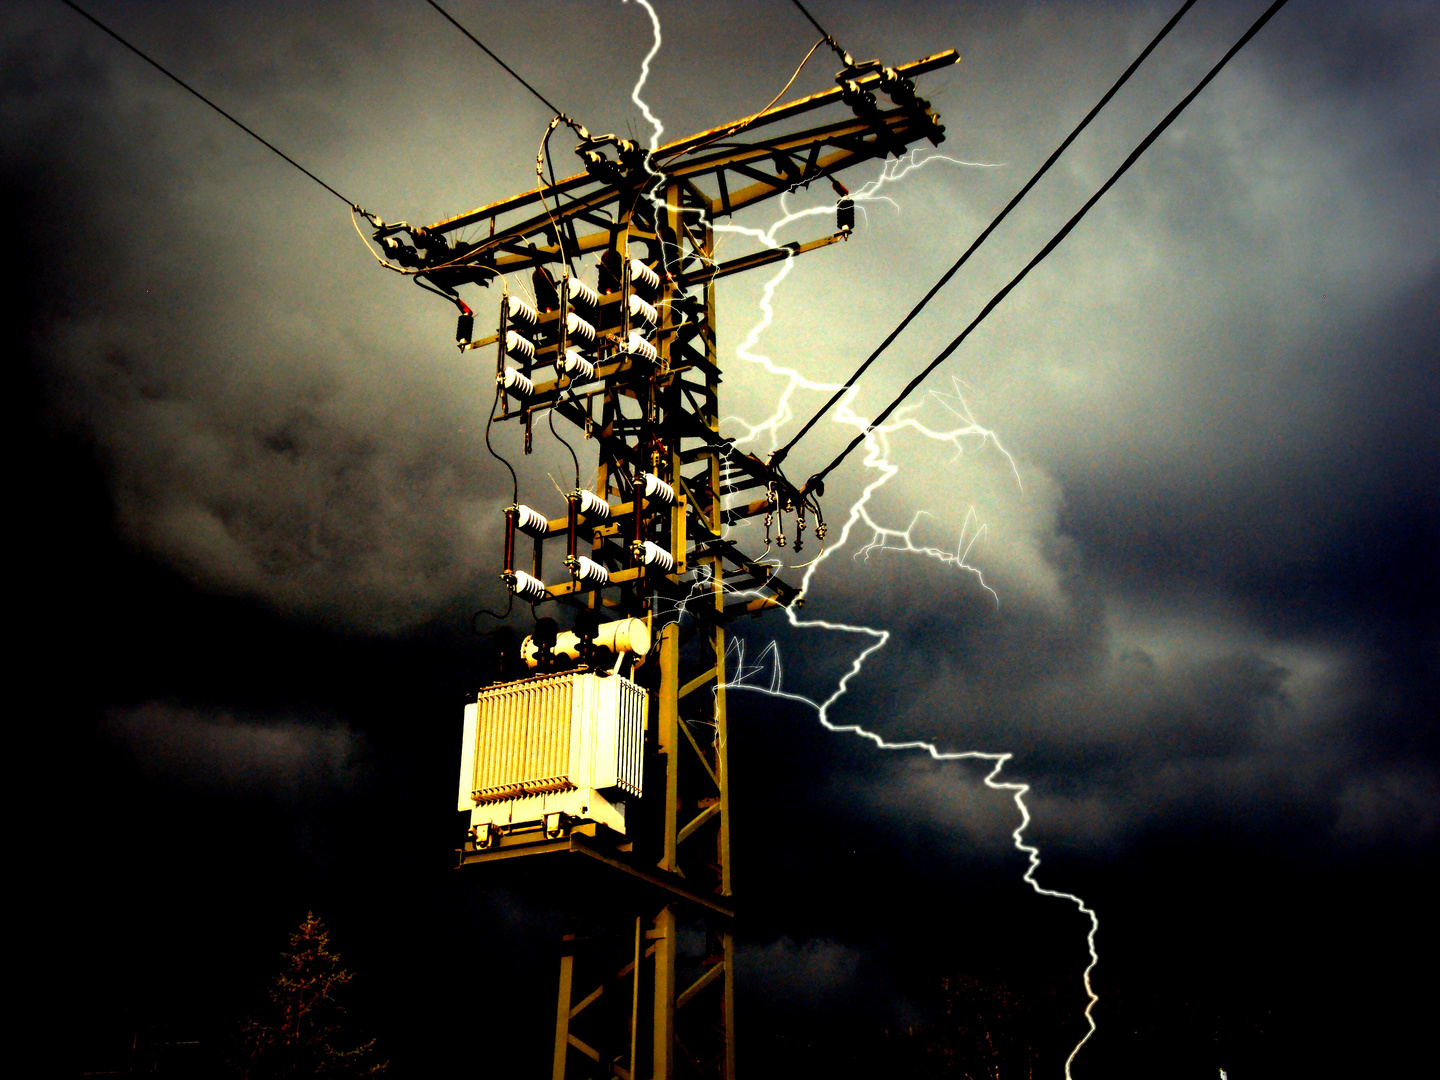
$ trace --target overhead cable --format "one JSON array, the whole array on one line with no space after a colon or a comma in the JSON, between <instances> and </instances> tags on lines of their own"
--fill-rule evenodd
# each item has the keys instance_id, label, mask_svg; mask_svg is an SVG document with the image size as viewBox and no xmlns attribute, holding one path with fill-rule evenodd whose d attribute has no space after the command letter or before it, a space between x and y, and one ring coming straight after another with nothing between
<instances>
[{"instance_id":1,"label":"overhead cable","mask_svg":"<svg viewBox=\"0 0 1440 1080\"><path fill-rule=\"evenodd\" d=\"M1284 5L1288 0L1275 0L1186 96L1170 111L1131 153L1111 176L1009 283L998 292L956 338L951 341L918 375L913 378L893 401L823 469L807 480L804 491L812 491L831 472L873 431L880 426L913 391L967 339L970 334L1009 294L1024 278L1058 246L1088 212L1128 170L1227 64Z\"/></svg>"},{"instance_id":2,"label":"overhead cable","mask_svg":"<svg viewBox=\"0 0 1440 1080\"><path fill-rule=\"evenodd\" d=\"M274 153L341 200L354 211L364 214L359 205L322 180L266 139L177 76L71 0L60 1L87 20L198 99L255 139Z\"/></svg>"},{"instance_id":3,"label":"overhead cable","mask_svg":"<svg viewBox=\"0 0 1440 1080\"><path fill-rule=\"evenodd\" d=\"M836 53L847 67L853 67L854 61L850 54L842 48L833 36L829 34L799 0L792 0L793 4L822 36L824 40Z\"/></svg>"},{"instance_id":4,"label":"overhead cable","mask_svg":"<svg viewBox=\"0 0 1440 1080\"><path fill-rule=\"evenodd\" d=\"M788 442L771 456L770 461L778 465L824 415L829 412L858 381L875 361L910 324L935 296L953 277L1018 204L1046 174L1058 159L1116 94L1195 2L1186 0L1183 4L1094 106L991 222L833 395Z\"/></svg>"},{"instance_id":5,"label":"overhead cable","mask_svg":"<svg viewBox=\"0 0 1440 1080\"><path fill-rule=\"evenodd\" d=\"M551 111L559 115L568 122L568 117L486 46L434 0L427 0L427 3L509 74Z\"/></svg>"}]
</instances>

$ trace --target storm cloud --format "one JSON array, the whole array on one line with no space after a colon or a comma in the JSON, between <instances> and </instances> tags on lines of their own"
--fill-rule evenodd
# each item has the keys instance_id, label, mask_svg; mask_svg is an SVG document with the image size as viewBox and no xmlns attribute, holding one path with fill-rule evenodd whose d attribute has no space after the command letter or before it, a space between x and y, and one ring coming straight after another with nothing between
<instances>
[{"instance_id":1,"label":"storm cloud","mask_svg":"<svg viewBox=\"0 0 1440 1080\"><path fill-rule=\"evenodd\" d=\"M899 430L883 446L900 471L866 506L875 522L950 553L982 529L964 568L910 551L876 549L862 519L818 571L801 615L890 631L829 718L949 751L1012 752L1004 777L1031 784L1032 831L1061 880L1093 884L1106 898L1146 895L1146 874L1118 869L1211 840L1303 874L1431 856L1440 826L1434 727L1440 423L1440 120L1434 76L1440 26L1433 4L1340 5L1294 0L913 400L915 420L944 429L961 403L996 439L942 445ZM375 266L340 204L54 3L15 4L0 38L0 182L6 195L35 454L63 442L99 480L89 497L103 541L185 599L142 593L124 684L90 688L71 722L155 784L220 789L294 808L296 791L396 829L390 803L443 820L450 765L455 643L470 610L499 601L497 530L510 479L483 443L491 380L451 346L452 309ZM878 995L887 1022L924 1015L893 922L954 923L905 891L1001 896L1018 875L1013 802L982 784L986 767L890 753L820 730L808 708L736 691L731 719L756 848L777 822L803 822L793 853L745 855L758 905L741 956L761 1010L809 1015ZM830 5L825 23L853 52L894 62L956 46L964 59L922 86L949 128L942 152L985 169L935 160L868 203L855 237L795 262L754 350L819 381L847 374L1012 195L1171 12L1164 4ZM387 219L432 220L528 186L546 114L423 5L97 4L95 10L345 193ZM1023 265L1254 17L1254 4L1200 3L1126 90L862 384L853 408L872 415ZM814 40L803 20L751 4L660 6L665 39L645 94L674 137L763 105ZM509 7L454 0L454 11L592 129L649 134L628 96L650 33L635 5L564 3ZM776 641L786 691L823 699L871 638L771 621L737 627L752 658ZM736 354L757 319L764 278L750 274L719 283L726 414L758 422L785 384ZM522 497L553 506L569 459L539 428L531 458L508 429L494 441L519 470ZM246 626L192 665L166 603ZM833 548L872 471L856 457L831 478L825 504ZM854 430L822 422L786 465L797 478L826 463ZM381 704L376 671L415 680ZM796 94L827 84L829 60L803 73ZM485 909L496 927L520 924L504 898ZM802 391L788 434L825 397ZM790 209L829 199L819 189L790 196ZM413 836L386 850L411 867ZM498 297L471 297L484 326ZM778 239L811 239L814 218Z\"/></svg>"}]
</instances>

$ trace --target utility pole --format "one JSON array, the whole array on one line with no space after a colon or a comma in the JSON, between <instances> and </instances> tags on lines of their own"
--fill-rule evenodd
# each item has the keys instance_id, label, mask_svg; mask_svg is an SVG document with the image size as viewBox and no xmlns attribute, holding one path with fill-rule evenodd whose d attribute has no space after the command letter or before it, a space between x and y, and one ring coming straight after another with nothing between
<instances>
[{"instance_id":1,"label":"utility pole","mask_svg":"<svg viewBox=\"0 0 1440 1080\"><path fill-rule=\"evenodd\" d=\"M458 305L460 350L496 357L497 398L492 420L519 424L529 453L537 419L566 421L595 452L596 483L565 493L565 513L554 518L519 501L507 509L504 579L522 601L570 610L572 631L546 618L467 709L457 807L470 814L461 867L508 866L565 898L576 917L561 945L552 1078L735 1078L733 897L726 657L728 624L803 600L771 562L742 552L729 527L763 514L768 550L825 541L818 496L719 435L722 373L715 337L715 281L848 239L855 213L837 173L944 137L944 129L910 80L959 60L949 51L896 68L848 62L830 89L647 152L629 140L577 131L586 171L428 226L381 223L374 234L391 258ZM836 229L818 238L717 263L714 222L817 179L832 182L838 194ZM534 303L506 290L495 335L473 338L473 317L457 289L519 273L531 274ZM847 114L820 126L775 135L777 126L833 105ZM481 240L460 239L478 225Z\"/></svg>"}]
</instances>

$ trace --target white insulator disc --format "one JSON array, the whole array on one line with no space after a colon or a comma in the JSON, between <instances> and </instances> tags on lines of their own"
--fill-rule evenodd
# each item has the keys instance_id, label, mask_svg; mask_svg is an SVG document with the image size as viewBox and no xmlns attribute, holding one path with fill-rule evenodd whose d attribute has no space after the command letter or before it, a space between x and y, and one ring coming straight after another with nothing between
<instances>
[{"instance_id":1,"label":"white insulator disc","mask_svg":"<svg viewBox=\"0 0 1440 1080\"><path fill-rule=\"evenodd\" d=\"M651 326L657 325L659 320L658 310L635 293L631 293L628 300L629 315L634 319L638 319Z\"/></svg>"},{"instance_id":2,"label":"white insulator disc","mask_svg":"<svg viewBox=\"0 0 1440 1080\"><path fill-rule=\"evenodd\" d=\"M669 551L649 540L642 542L640 554L641 560L645 566L657 567L665 573L673 571L675 564L675 559Z\"/></svg>"},{"instance_id":3,"label":"white insulator disc","mask_svg":"<svg viewBox=\"0 0 1440 1080\"><path fill-rule=\"evenodd\" d=\"M536 510L524 504L515 506L517 523L517 528L521 531L533 536L542 536L548 531L548 522L545 516Z\"/></svg>"},{"instance_id":4,"label":"white insulator disc","mask_svg":"<svg viewBox=\"0 0 1440 1080\"><path fill-rule=\"evenodd\" d=\"M510 576L509 585L514 594L530 602L534 602L544 598L549 593L543 582L531 575L523 571L513 571Z\"/></svg>"},{"instance_id":5,"label":"white insulator disc","mask_svg":"<svg viewBox=\"0 0 1440 1080\"><path fill-rule=\"evenodd\" d=\"M520 359L533 360L535 353L535 346L531 341L513 330L508 330L506 336L505 346L507 355Z\"/></svg>"},{"instance_id":6,"label":"white insulator disc","mask_svg":"<svg viewBox=\"0 0 1440 1080\"><path fill-rule=\"evenodd\" d=\"M637 332L632 330L629 335L626 345L626 351L631 355L640 357L654 363L658 358L658 352L654 346L647 341Z\"/></svg>"},{"instance_id":7,"label":"white insulator disc","mask_svg":"<svg viewBox=\"0 0 1440 1080\"><path fill-rule=\"evenodd\" d=\"M511 320L520 322L528 326L535 326L539 320L539 315L535 308L521 298L514 296L507 296L506 300L507 314Z\"/></svg>"},{"instance_id":8,"label":"white insulator disc","mask_svg":"<svg viewBox=\"0 0 1440 1080\"><path fill-rule=\"evenodd\" d=\"M583 344L593 344L597 335L594 326L578 316L573 312L568 312L566 320L567 335L572 339L577 339Z\"/></svg>"},{"instance_id":9,"label":"white insulator disc","mask_svg":"<svg viewBox=\"0 0 1440 1080\"><path fill-rule=\"evenodd\" d=\"M567 349L561 367L563 372L571 377L581 379L593 379L595 368L594 363L587 359L574 346Z\"/></svg>"},{"instance_id":10,"label":"white insulator disc","mask_svg":"<svg viewBox=\"0 0 1440 1080\"><path fill-rule=\"evenodd\" d=\"M588 519L601 520L609 520L611 513L610 503L593 492L583 488L579 492L579 513Z\"/></svg>"},{"instance_id":11,"label":"white insulator disc","mask_svg":"<svg viewBox=\"0 0 1440 1080\"><path fill-rule=\"evenodd\" d=\"M659 501L667 505L673 505L677 499L674 488L654 474L647 472L644 477L644 498L654 501Z\"/></svg>"},{"instance_id":12,"label":"white insulator disc","mask_svg":"<svg viewBox=\"0 0 1440 1080\"><path fill-rule=\"evenodd\" d=\"M523 397L534 396L534 386L533 381L514 369L506 368L503 373L502 380L505 389Z\"/></svg>"},{"instance_id":13,"label":"white insulator disc","mask_svg":"<svg viewBox=\"0 0 1440 1080\"><path fill-rule=\"evenodd\" d=\"M658 289L660 285L660 277L655 271L638 259L632 258L630 262L630 268L631 280L651 289Z\"/></svg>"},{"instance_id":14,"label":"white insulator disc","mask_svg":"<svg viewBox=\"0 0 1440 1080\"><path fill-rule=\"evenodd\" d=\"M569 298L593 308L599 305L599 294L595 289L577 277L568 277L567 282L567 290Z\"/></svg>"},{"instance_id":15,"label":"white insulator disc","mask_svg":"<svg viewBox=\"0 0 1440 1080\"><path fill-rule=\"evenodd\" d=\"M581 583L592 586L606 584L609 580L609 574L607 569L587 556L576 556L575 563L571 570L572 576Z\"/></svg>"}]
</instances>

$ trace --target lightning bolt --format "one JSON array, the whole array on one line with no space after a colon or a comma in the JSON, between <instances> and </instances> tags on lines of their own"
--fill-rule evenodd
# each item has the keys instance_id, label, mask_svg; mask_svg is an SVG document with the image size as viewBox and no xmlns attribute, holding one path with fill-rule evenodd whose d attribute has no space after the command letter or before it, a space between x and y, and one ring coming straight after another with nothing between
<instances>
[{"instance_id":1,"label":"lightning bolt","mask_svg":"<svg viewBox=\"0 0 1440 1080\"><path fill-rule=\"evenodd\" d=\"M866 739L884 751L922 751L936 761L978 761L991 766L983 781L989 789L1011 795L1020 821L1011 834L1014 847L1027 858L1023 880L1039 895L1070 902L1090 921L1086 939L1089 960L1081 978L1088 1000L1083 1014L1088 1028L1064 1062L1064 1076L1070 1080L1074 1058L1097 1031L1093 1011L1098 1001L1090 978L1099 961L1095 940L1099 927L1098 914L1077 895L1041 886L1036 877L1041 864L1040 849L1024 839L1032 819L1026 801L1031 785L1000 778L1012 752L945 751L924 740L892 742L858 724L834 723L829 714L869 659L889 642L889 630L796 615L796 604L784 609L791 626L798 630L820 630L870 639L828 696L820 700L784 689L779 647L771 641L761 653L761 660L747 670L742 642L734 639L735 675L724 689L753 692L809 706L825 730ZM912 416L918 406L898 411L890 422L873 429L851 407L858 390L852 386L836 406L834 422L866 431L864 466L876 473L850 508L837 543L826 547L805 568L800 591L804 597L824 562L845 548L857 526L870 531L870 539L853 554L858 559L884 549L920 555L971 573L999 605L999 595L986 583L981 570L968 562L968 555L987 529L976 520L973 506L967 510L955 552L915 543L913 532L926 511L917 512L905 530L879 525L868 511L872 497L901 471L890 459L890 437L901 431L910 431L963 452L967 444L976 449L992 444L1006 459L1019 484L1018 467L996 435L973 420L956 381L953 398L933 391L928 395L961 422L948 430L934 430ZM815 381L757 351L761 336L774 323L773 295L792 269L793 256L787 256L761 292L760 316L736 351L740 358L785 381L773 414L755 425L733 416L724 419L745 429L736 445L767 438L772 451L778 446L780 428L794 418L792 399L798 390L832 393L842 385ZM851 195L856 204L885 201L898 208L882 189L937 161L964 167L995 167L941 155L912 153L883 164L880 174ZM714 232L740 235L778 251L777 232L801 219L834 213L829 204L791 210L784 194L780 195L781 215L767 230L712 222ZM641 96L652 61L662 47L661 23L650 0L634 0L649 16L654 38L630 97L652 128L650 151L657 148L665 127ZM698 573L690 597L711 591L711 577ZM767 655L772 661L767 685L748 680L758 674ZM650 196L659 210L664 200Z\"/></svg>"}]
</instances>

